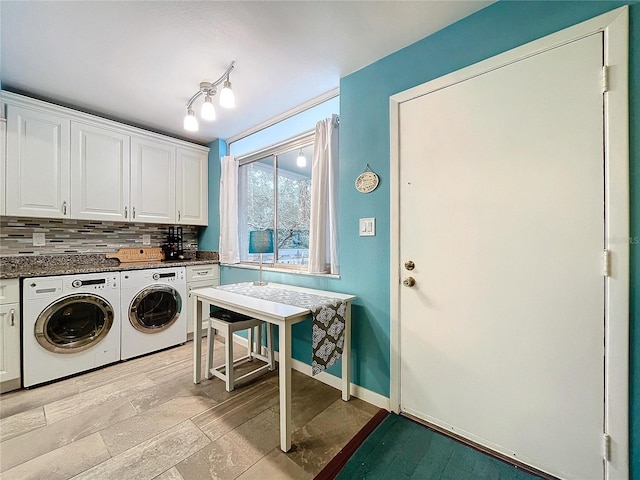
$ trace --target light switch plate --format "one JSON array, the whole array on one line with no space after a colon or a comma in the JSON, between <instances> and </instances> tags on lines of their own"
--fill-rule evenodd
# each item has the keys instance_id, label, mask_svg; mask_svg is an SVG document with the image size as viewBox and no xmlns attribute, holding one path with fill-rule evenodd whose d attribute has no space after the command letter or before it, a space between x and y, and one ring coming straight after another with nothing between
<instances>
[{"instance_id":1,"label":"light switch plate","mask_svg":"<svg viewBox=\"0 0 640 480\"><path fill-rule=\"evenodd\" d=\"M359 218L359 236L375 236L375 218Z\"/></svg>"},{"instance_id":2,"label":"light switch plate","mask_svg":"<svg viewBox=\"0 0 640 480\"><path fill-rule=\"evenodd\" d=\"M43 232L34 232L33 235L33 246L44 246L45 244L45 233Z\"/></svg>"},{"instance_id":3,"label":"light switch plate","mask_svg":"<svg viewBox=\"0 0 640 480\"><path fill-rule=\"evenodd\" d=\"M142 244L146 246L151 245L151 235L149 234L143 234L142 237Z\"/></svg>"}]
</instances>

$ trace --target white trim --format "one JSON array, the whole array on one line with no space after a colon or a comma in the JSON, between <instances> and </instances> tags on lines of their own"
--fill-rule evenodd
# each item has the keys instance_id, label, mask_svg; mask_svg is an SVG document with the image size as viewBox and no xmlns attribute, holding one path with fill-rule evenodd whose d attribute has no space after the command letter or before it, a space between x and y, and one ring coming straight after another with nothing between
<instances>
[{"instance_id":1,"label":"white trim","mask_svg":"<svg viewBox=\"0 0 640 480\"><path fill-rule=\"evenodd\" d=\"M291 274L308 276L312 276L335 279L340 279L341 275L337 274L310 272L305 269L275 267L263 264L262 270L271 272ZM259 264L242 262L238 264L231 264L221 263L219 266L252 270L259 270Z\"/></svg>"},{"instance_id":2,"label":"white trim","mask_svg":"<svg viewBox=\"0 0 640 480\"><path fill-rule=\"evenodd\" d=\"M400 294L399 290L401 278L400 257L400 188L399 135L400 131L399 118L400 102L391 97L390 102L390 193L390 243L390 411L400 414L401 368L399 348L401 344L400 339Z\"/></svg>"},{"instance_id":3,"label":"white trim","mask_svg":"<svg viewBox=\"0 0 640 480\"><path fill-rule=\"evenodd\" d=\"M400 265L399 250L400 246L399 123L399 110L402 103L558 46L598 32L605 32L605 62L611 69L610 89L605 95L605 154L607 237L607 247L612 253L612 276L606 279L606 317L607 341L606 349L605 422L606 433L611 436L611 461L606 463L605 480L625 480L629 478L629 450L628 437L629 417L628 392L629 332L629 146L628 101L628 7L624 6L496 56L397 94L390 97L390 215L393 220L390 226L390 351L390 409L399 413L401 404L400 391L401 372L400 363Z\"/></svg>"},{"instance_id":4,"label":"white trim","mask_svg":"<svg viewBox=\"0 0 640 480\"><path fill-rule=\"evenodd\" d=\"M76 121L104 128L115 130L140 137L150 138L156 141L163 141L169 143L173 146L189 148L199 152L208 153L209 147L187 141L120 122L59 105L18 94L6 91L0 91L0 103L2 103L2 115L5 116L4 105L9 104L25 108L42 110L49 113L57 115L63 115L67 117L72 121Z\"/></svg>"},{"instance_id":5,"label":"white trim","mask_svg":"<svg viewBox=\"0 0 640 480\"><path fill-rule=\"evenodd\" d=\"M292 358L292 368L297 371L339 390L343 389L342 388L341 378L335 376L326 372L322 372L312 377L312 367L305 363ZM384 396L353 383L350 383L350 391L351 395L380 408L389 410L389 399ZM246 347L248 343L247 339L234 333L234 342ZM279 353L275 350L274 355L275 360L279 362ZM262 354L266 356L266 347L262 346Z\"/></svg>"},{"instance_id":6,"label":"white trim","mask_svg":"<svg viewBox=\"0 0 640 480\"><path fill-rule=\"evenodd\" d=\"M605 214L607 219L606 248L611 251L611 275L606 280L607 293L605 314L607 333L607 343L605 347L605 373L607 381L605 387L605 431L612 439L610 451L611 459L607 464L606 478L610 480L627 479L629 475L629 417L628 413L629 367L629 221L629 159L628 72L628 6L614 11L617 15L604 30L605 40L605 63L609 68L609 89L605 94L605 171L606 189Z\"/></svg>"},{"instance_id":7,"label":"white trim","mask_svg":"<svg viewBox=\"0 0 640 480\"><path fill-rule=\"evenodd\" d=\"M258 132L296 115L340 95L339 88L336 88L309 100L306 102L289 110L267 120L253 127L231 137L226 140L227 145L231 145L232 143L250 135Z\"/></svg>"}]
</instances>

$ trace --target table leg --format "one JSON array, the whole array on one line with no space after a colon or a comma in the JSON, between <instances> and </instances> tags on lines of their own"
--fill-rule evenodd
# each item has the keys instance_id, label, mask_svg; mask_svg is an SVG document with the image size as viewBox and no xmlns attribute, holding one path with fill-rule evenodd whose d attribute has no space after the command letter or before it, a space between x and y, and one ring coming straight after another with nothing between
<instances>
[{"instance_id":1,"label":"table leg","mask_svg":"<svg viewBox=\"0 0 640 480\"><path fill-rule=\"evenodd\" d=\"M351 329L351 302L348 302L345 314L345 323L344 344L342 358L342 399L347 402L350 398L350 365Z\"/></svg>"},{"instance_id":2,"label":"table leg","mask_svg":"<svg viewBox=\"0 0 640 480\"><path fill-rule=\"evenodd\" d=\"M206 331L207 341L207 351L205 357L206 358L205 365L205 379L210 379L214 376L211 372L213 367L214 349L215 338L214 334L215 330L213 327L213 321L211 317L207 323ZM207 303L207 305L202 307L208 309L204 311L210 311L210 304Z\"/></svg>"},{"instance_id":3,"label":"table leg","mask_svg":"<svg viewBox=\"0 0 640 480\"><path fill-rule=\"evenodd\" d=\"M201 382L201 352L202 330L202 302L196 295L192 294L191 298L194 315L193 321L194 321L193 337L194 347L194 368L193 372L194 376L194 383L197 384Z\"/></svg>"},{"instance_id":4,"label":"table leg","mask_svg":"<svg viewBox=\"0 0 640 480\"><path fill-rule=\"evenodd\" d=\"M291 385L291 324L286 322L279 325L279 373L280 417L280 444L282 452L288 452L291 447L291 400L292 396Z\"/></svg>"}]
</instances>

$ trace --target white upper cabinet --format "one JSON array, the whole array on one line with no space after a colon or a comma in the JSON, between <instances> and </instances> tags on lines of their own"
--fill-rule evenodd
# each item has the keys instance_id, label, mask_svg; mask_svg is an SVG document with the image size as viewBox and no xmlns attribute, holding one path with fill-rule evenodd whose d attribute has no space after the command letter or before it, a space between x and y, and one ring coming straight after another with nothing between
<instances>
[{"instance_id":1,"label":"white upper cabinet","mask_svg":"<svg viewBox=\"0 0 640 480\"><path fill-rule=\"evenodd\" d=\"M136 222L159 223L175 223L176 219L175 201L176 197L175 169L176 165L176 149L173 145L151 139L132 137L131 144L132 149L131 164L131 220Z\"/></svg>"},{"instance_id":2,"label":"white upper cabinet","mask_svg":"<svg viewBox=\"0 0 640 480\"><path fill-rule=\"evenodd\" d=\"M7 140L6 215L57 218L70 218L70 177L69 172L70 120L61 116L38 110L7 105Z\"/></svg>"},{"instance_id":3,"label":"white upper cabinet","mask_svg":"<svg viewBox=\"0 0 640 480\"><path fill-rule=\"evenodd\" d=\"M208 154L199 150L183 148L178 147L177 152L176 189L176 202L177 214L176 219L178 224L199 225L207 225L208 219L208 204L207 200L208 180Z\"/></svg>"},{"instance_id":4,"label":"white upper cabinet","mask_svg":"<svg viewBox=\"0 0 640 480\"><path fill-rule=\"evenodd\" d=\"M6 121L3 117L0 120L0 185L5 186L6 168ZM5 201L6 195L6 190L4 187L1 193L0 191L0 215L6 215L6 208Z\"/></svg>"},{"instance_id":5,"label":"white upper cabinet","mask_svg":"<svg viewBox=\"0 0 640 480\"><path fill-rule=\"evenodd\" d=\"M1 100L6 112L6 166L0 165L0 180L4 191L3 204L0 200L0 215L149 223L206 225L208 198L207 148L94 116L8 92L1 92Z\"/></svg>"},{"instance_id":6,"label":"white upper cabinet","mask_svg":"<svg viewBox=\"0 0 640 480\"><path fill-rule=\"evenodd\" d=\"M71 123L71 217L77 219L126 221L129 208L130 137L124 133L109 129L76 122Z\"/></svg>"}]
</instances>

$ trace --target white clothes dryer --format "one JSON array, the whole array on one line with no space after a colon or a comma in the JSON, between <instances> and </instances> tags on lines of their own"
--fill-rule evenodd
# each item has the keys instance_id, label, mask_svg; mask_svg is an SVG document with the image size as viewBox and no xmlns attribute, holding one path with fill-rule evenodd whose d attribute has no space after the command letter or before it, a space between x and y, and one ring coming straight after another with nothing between
<instances>
[{"instance_id":1,"label":"white clothes dryer","mask_svg":"<svg viewBox=\"0 0 640 480\"><path fill-rule=\"evenodd\" d=\"M187 310L186 306L187 296L185 267L170 267L125 271L121 272L121 304L122 308L121 345L121 359L128 359L187 342Z\"/></svg>"},{"instance_id":2,"label":"white clothes dryer","mask_svg":"<svg viewBox=\"0 0 640 480\"><path fill-rule=\"evenodd\" d=\"M23 386L29 387L109 364L120 360L120 272L110 272L44 277L27 278L23 280L23 326L22 330Z\"/></svg>"}]
</instances>

